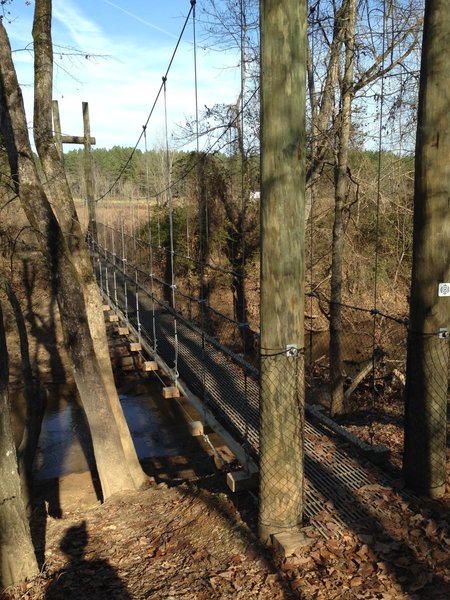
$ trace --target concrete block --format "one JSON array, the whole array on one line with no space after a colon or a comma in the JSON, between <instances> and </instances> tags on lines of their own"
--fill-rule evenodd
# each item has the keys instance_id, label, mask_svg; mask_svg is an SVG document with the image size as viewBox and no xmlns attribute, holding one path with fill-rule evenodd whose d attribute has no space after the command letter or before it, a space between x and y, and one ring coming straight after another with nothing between
<instances>
[{"instance_id":1,"label":"concrete block","mask_svg":"<svg viewBox=\"0 0 450 600\"><path fill-rule=\"evenodd\" d=\"M292 556L297 553L300 549L312 545L316 540L315 538L306 536L302 531L292 531L290 532L282 532L276 533L271 535L272 545L276 551L284 557Z\"/></svg>"}]
</instances>

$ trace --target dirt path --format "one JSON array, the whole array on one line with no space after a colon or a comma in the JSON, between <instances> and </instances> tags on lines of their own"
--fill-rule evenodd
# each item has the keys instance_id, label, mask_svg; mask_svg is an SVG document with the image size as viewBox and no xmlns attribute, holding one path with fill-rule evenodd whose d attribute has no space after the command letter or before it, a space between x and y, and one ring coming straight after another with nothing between
<instances>
[{"instance_id":1,"label":"dirt path","mask_svg":"<svg viewBox=\"0 0 450 600\"><path fill-rule=\"evenodd\" d=\"M327 517L334 509L331 500L323 507L321 529L330 532L327 540L313 524L308 533L310 543L290 557L283 558L260 546L254 534L257 515L256 497L245 493L230 495L224 485L224 473L216 469L212 458L196 439L185 437L181 445L183 453L169 457L156 457L144 462L150 485L146 491L119 495L100 505L90 473L69 475L44 485L37 496L33 519L33 534L42 570L40 577L7 591L2 598L10 600L108 600L112 599L155 600L263 599L342 600L373 599L394 600L448 600L450 594L450 494L439 501L409 501L402 493L400 481L395 488L380 485L375 469L370 483L357 491L354 498L355 512L365 506L366 514L357 527L344 526L337 528ZM333 452L336 441L325 437L316 442L317 451ZM174 416L179 437L178 412L168 408L167 402L162 409ZM130 382L136 394L146 392Z\"/></svg>"},{"instance_id":2,"label":"dirt path","mask_svg":"<svg viewBox=\"0 0 450 600\"><path fill-rule=\"evenodd\" d=\"M100 506L89 474L66 476L59 481L59 489L48 487L36 508L34 533L44 566L41 576L10 591L3 598L30 600L113 599L172 600L246 599L255 598L276 600L299 598L306 600L321 599L420 599L447 600L450 596L450 540L448 512L444 503L425 503L419 508L407 505L396 492L374 485L360 494L372 494L381 514L385 508L385 523L380 518L380 527L359 535L346 529L327 540L312 531L310 545L283 559L260 546L247 522L254 523L255 507L247 497L235 497L233 503L224 493L213 490L220 484L219 478L198 479L196 484L186 482L172 488L150 479L151 485L146 491L118 495ZM52 494L58 492L63 518L47 516L52 510Z\"/></svg>"},{"instance_id":3,"label":"dirt path","mask_svg":"<svg viewBox=\"0 0 450 600\"><path fill-rule=\"evenodd\" d=\"M278 569L269 553L261 548L233 505L224 494L207 492L187 483L171 489L165 484L153 485L146 491L119 495L99 506L89 475L69 475L60 481L60 496L63 500L63 518L48 517L35 534L43 543L45 535L45 569L41 577L11 592L9 598L48 599L117 598L168 599L253 598L282 599L295 597L289 589L286 576Z\"/></svg>"}]
</instances>

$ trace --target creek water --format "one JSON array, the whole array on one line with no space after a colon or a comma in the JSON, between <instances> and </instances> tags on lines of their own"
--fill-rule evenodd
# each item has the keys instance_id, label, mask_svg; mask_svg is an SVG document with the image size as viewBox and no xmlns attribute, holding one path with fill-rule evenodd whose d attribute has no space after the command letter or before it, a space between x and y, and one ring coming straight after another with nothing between
<instances>
[{"instance_id":1,"label":"creek water","mask_svg":"<svg viewBox=\"0 0 450 600\"><path fill-rule=\"evenodd\" d=\"M65 384L47 387L47 407L42 426L35 462L35 476L39 480L51 479L72 473L79 473L91 470L95 467L91 438L84 413L77 398L74 386ZM130 377L124 380L118 390L121 403L140 460L163 458L181 454L185 445L186 427L178 411L174 410L173 406L161 397L161 387L158 381L149 379L145 380ZM20 441L25 412L25 402L22 394L18 393L11 396L13 423L17 443ZM327 352L328 338L327 333L315 334L312 356L316 360ZM366 353L360 339L354 358ZM355 348L354 342L348 347Z\"/></svg>"},{"instance_id":2,"label":"creek water","mask_svg":"<svg viewBox=\"0 0 450 600\"><path fill-rule=\"evenodd\" d=\"M94 467L93 453L91 439L84 412L76 398L75 390L65 387L61 389L48 390L47 408L43 421L35 462L35 475L38 480L50 479L73 473L85 472ZM159 386L146 383L144 387L139 383L135 386L128 385L125 391L119 389L119 397L138 455L140 459L174 456L179 453L182 440L176 430L179 425L179 420L163 402ZM19 395L13 400L13 424L16 435L16 439L20 439L24 411L23 398ZM109 423L104 423L105 429Z\"/></svg>"}]
</instances>

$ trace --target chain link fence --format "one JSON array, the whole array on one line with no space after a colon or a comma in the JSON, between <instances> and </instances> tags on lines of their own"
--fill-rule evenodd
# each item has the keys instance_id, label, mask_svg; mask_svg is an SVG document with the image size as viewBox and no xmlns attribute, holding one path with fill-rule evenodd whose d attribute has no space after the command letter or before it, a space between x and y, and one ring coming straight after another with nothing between
<instances>
[{"instance_id":1,"label":"chain link fence","mask_svg":"<svg viewBox=\"0 0 450 600\"><path fill-rule=\"evenodd\" d=\"M442 425L447 423L448 414L450 361L448 336L439 333L425 334L410 331L408 338L408 377L406 389L405 440L405 476L408 484L426 494L436 497L445 493L447 478L447 427Z\"/></svg>"},{"instance_id":2,"label":"chain link fence","mask_svg":"<svg viewBox=\"0 0 450 600\"><path fill-rule=\"evenodd\" d=\"M303 473L304 455L304 352L296 349L282 351L261 349L261 369L260 373L261 393L260 468L260 531L263 538L276 531L291 530L301 526L304 507L304 477Z\"/></svg>"}]
</instances>

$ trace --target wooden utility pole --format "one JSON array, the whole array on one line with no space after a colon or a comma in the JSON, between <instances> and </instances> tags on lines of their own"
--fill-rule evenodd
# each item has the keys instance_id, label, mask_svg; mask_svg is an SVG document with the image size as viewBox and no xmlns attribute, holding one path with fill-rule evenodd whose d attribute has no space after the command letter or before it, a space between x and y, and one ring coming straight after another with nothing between
<instances>
[{"instance_id":1,"label":"wooden utility pole","mask_svg":"<svg viewBox=\"0 0 450 600\"><path fill-rule=\"evenodd\" d=\"M259 532L262 540L267 543L273 534L297 531L302 524L303 508L304 362L304 287L305 154L306 150L305 127L306 17L306 0L261 0L261 264L261 360L260 499Z\"/></svg>"},{"instance_id":2,"label":"wooden utility pole","mask_svg":"<svg viewBox=\"0 0 450 600\"><path fill-rule=\"evenodd\" d=\"M63 159L63 144L78 144L84 146L84 156L86 199L88 210L88 216L89 220L88 229L95 241L97 238L96 210L95 195L95 189L92 160L91 146L96 144L96 139L90 133L89 107L87 102L82 103L84 134L83 136L62 135L59 112L58 101L53 100L52 105L53 112L54 134L55 143L62 161Z\"/></svg>"},{"instance_id":3,"label":"wooden utility pole","mask_svg":"<svg viewBox=\"0 0 450 600\"><path fill-rule=\"evenodd\" d=\"M437 497L446 491L446 439L448 392L450 310L450 90L450 14L447 0L426 0L420 81L415 170L413 260L407 366L404 471L407 484L421 493Z\"/></svg>"},{"instance_id":4,"label":"wooden utility pole","mask_svg":"<svg viewBox=\"0 0 450 600\"><path fill-rule=\"evenodd\" d=\"M93 168L92 160L91 145L95 143L95 138L91 138L90 131L89 106L87 102L82 102L84 133L84 156L86 195L86 200L88 208L89 224L89 230L93 237L94 241L97 241L97 229L96 210Z\"/></svg>"}]
</instances>

